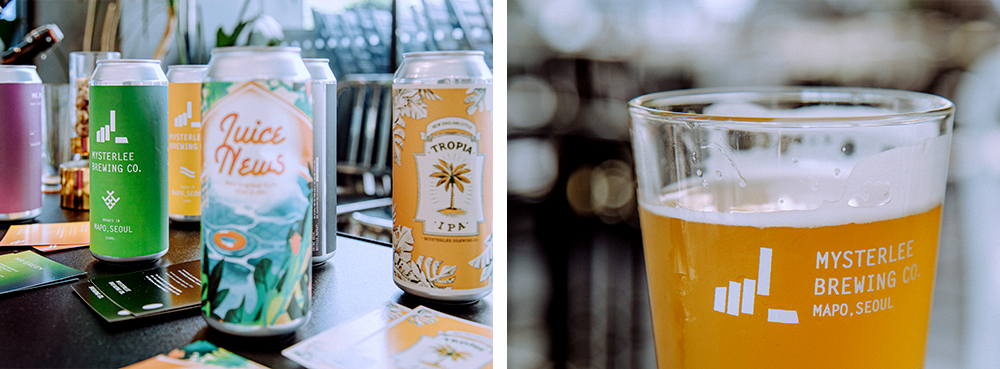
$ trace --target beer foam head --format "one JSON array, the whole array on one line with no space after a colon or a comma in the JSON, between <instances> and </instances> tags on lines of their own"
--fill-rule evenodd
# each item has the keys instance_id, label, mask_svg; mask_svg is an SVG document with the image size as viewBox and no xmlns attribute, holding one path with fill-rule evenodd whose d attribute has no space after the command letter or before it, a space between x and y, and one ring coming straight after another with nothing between
<instances>
[{"instance_id":1,"label":"beer foam head","mask_svg":"<svg viewBox=\"0 0 1000 369\"><path fill-rule=\"evenodd\" d=\"M926 139L917 144L898 147L864 157L849 167L837 168L833 175L824 172L828 167L815 163L807 163L809 168L816 168L816 173L800 170L794 175L784 175L780 167L774 165L774 158L760 157L761 163L741 163L742 170L738 170L736 162L727 157L734 169L727 180L711 184L699 178L683 181L658 199L639 198L646 210L665 216L698 222L757 227L812 227L871 222L902 217L927 211L942 204L945 190L951 134Z\"/></svg>"}]
</instances>

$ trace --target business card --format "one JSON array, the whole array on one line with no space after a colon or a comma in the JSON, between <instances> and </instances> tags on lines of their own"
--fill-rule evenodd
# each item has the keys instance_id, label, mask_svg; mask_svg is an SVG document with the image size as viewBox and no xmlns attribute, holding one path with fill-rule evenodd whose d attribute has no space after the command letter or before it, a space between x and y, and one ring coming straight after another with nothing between
<instances>
[{"instance_id":1,"label":"business card","mask_svg":"<svg viewBox=\"0 0 1000 369\"><path fill-rule=\"evenodd\" d=\"M0 247L21 247L30 246L39 251L47 252L89 246L90 225L88 221L76 222L35 224L12 225L0 241Z\"/></svg>"},{"instance_id":2,"label":"business card","mask_svg":"<svg viewBox=\"0 0 1000 369\"><path fill-rule=\"evenodd\" d=\"M327 368L334 369L398 368L409 369L472 368L492 368L493 356L492 328L487 326L444 314L423 306L419 306L397 318L373 322L360 331L351 332L338 326L327 332L321 333L324 337L301 347L294 346L282 353L309 369ZM380 328L371 333L372 324L380 324Z\"/></svg>"},{"instance_id":3,"label":"business card","mask_svg":"<svg viewBox=\"0 0 1000 369\"><path fill-rule=\"evenodd\" d=\"M124 367L123 369L162 369L185 368L220 368L253 369L266 369L268 368L222 348L216 346L206 341L197 341L179 349L175 349L164 355L162 354L135 364Z\"/></svg>"},{"instance_id":4,"label":"business card","mask_svg":"<svg viewBox=\"0 0 1000 369\"><path fill-rule=\"evenodd\" d=\"M123 309L112 301L98 289L92 285L89 281L72 284L73 291L95 312L107 321L112 322L134 319L130 312Z\"/></svg>"},{"instance_id":5,"label":"business card","mask_svg":"<svg viewBox=\"0 0 1000 369\"><path fill-rule=\"evenodd\" d=\"M76 279L85 274L85 272L61 264L39 255L32 251L24 251L15 253L0 255L0 294L44 287Z\"/></svg>"},{"instance_id":6,"label":"business card","mask_svg":"<svg viewBox=\"0 0 1000 369\"><path fill-rule=\"evenodd\" d=\"M386 302L383 306L331 328L281 351L284 356L307 368L333 368L324 361L329 354L338 352L385 328L395 320L400 318L412 310L408 308L392 302Z\"/></svg>"},{"instance_id":7,"label":"business card","mask_svg":"<svg viewBox=\"0 0 1000 369\"><path fill-rule=\"evenodd\" d=\"M157 268L118 275L94 278L74 286L74 292L99 315L109 322L113 322L198 307L201 302L200 260L193 261Z\"/></svg>"}]
</instances>

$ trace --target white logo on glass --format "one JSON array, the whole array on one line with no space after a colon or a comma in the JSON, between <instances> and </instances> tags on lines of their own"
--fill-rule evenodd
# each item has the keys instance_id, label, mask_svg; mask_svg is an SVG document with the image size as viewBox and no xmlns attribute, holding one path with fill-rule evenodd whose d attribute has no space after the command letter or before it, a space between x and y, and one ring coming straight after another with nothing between
<instances>
[{"instance_id":1,"label":"white logo on glass","mask_svg":"<svg viewBox=\"0 0 1000 369\"><path fill-rule=\"evenodd\" d=\"M115 132L116 122L116 111L111 109L110 114L110 124L102 127L97 131L96 135L96 139L98 143L108 142L112 141L111 133ZM114 137L114 143L128 143L128 139L125 137Z\"/></svg>"},{"instance_id":2,"label":"white logo on glass","mask_svg":"<svg viewBox=\"0 0 1000 369\"><path fill-rule=\"evenodd\" d=\"M114 191L112 191L108 190L106 196L102 197L102 199L110 211L121 198L119 197L116 198L114 195Z\"/></svg>"},{"instance_id":3,"label":"white logo on glass","mask_svg":"<svg viewBox=\"0 0 1000 369\"><path fill-rule=\"evenodd\" d=\"M192 102L187 100L187 111L178 115L179 116L174 117L174 127L184 127L190 125L191 127L196 128L201 128L201 122L188 122L192 117Z\"/></svg>"},{"instance_id":4,"label":"white logo on glass","mask_svg":"<svg viewBox=\"0 0 1000 369\"><path fill-rule=\"evenodd\" d=\"M728 287L715 287L714 311L727 314L737 316L741 313L753 315L754 311L755 295L769 296L772 253L772 248L760 248L760 252L758 272L758 280L744 279L743 283L730 281ZM768 309L767 322L794 324L798 323L797 311L793 310ZM741 291L742 293L742 305L741 302Z\"/></svg>"}]
</instances>

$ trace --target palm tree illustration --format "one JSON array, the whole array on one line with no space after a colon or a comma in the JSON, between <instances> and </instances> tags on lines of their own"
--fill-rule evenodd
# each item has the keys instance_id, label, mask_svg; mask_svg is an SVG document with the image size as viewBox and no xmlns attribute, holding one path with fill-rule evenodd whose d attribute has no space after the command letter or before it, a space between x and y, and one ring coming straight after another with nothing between
<instances>
[{"instance_id":1,"label":"palm tree illustration","mask_svg":"<svg viewBox=\"0 0 1000 369\"><path fill-rule=\"evenodd\" d=\"M424 363L435 367L440 367L440 363L450 358L454 361L463 360L467 360L470 355L469 353L461 352L457 350L449 345L442 345L440 346L432 347L438 356L437 362L431 363L424 361Z\"/></svg>"},{"instance_id":2,"label":"palm tree illustration","mask_svg":"<svg viewBox=\"0 0 1000 369\"><path fill-rule=\"evenodd\" d=\"M464 163L456 167L451 164L439 159L440 165L433 165L438 171L431 174L430 177L439 178L439 180L435 186L439 187L444 184L445 191L449 191L451 195L450 204L447 208L438 211L445 214L459 213L458 214L466 213L462 210L454 207L454 194L456 187L460 192L464 192L464 185L461 183L471 183L469 179L463 176L463 175L472 171L466 168Z\"/></svg>"}]
</instances>

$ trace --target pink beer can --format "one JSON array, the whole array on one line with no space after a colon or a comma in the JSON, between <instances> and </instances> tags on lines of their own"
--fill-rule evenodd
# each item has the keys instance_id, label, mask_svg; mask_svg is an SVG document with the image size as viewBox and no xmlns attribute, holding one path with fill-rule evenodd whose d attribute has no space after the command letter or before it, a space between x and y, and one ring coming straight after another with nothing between
<instances>
[{"instance_id":1,"label":"pink beer can","mask_svg":"<svg viewBox=\"0 0 1000 369\"><path fill-rule=\"evenodd\" d=\"M42 206L41 180L42 176L42 134L43 94L42 83L34 66L16 65L0 65L0 102L2 106L0 113L0 174L0 221L16 221L34 218L40 215Z\"/></svg>"}]
</instances>

